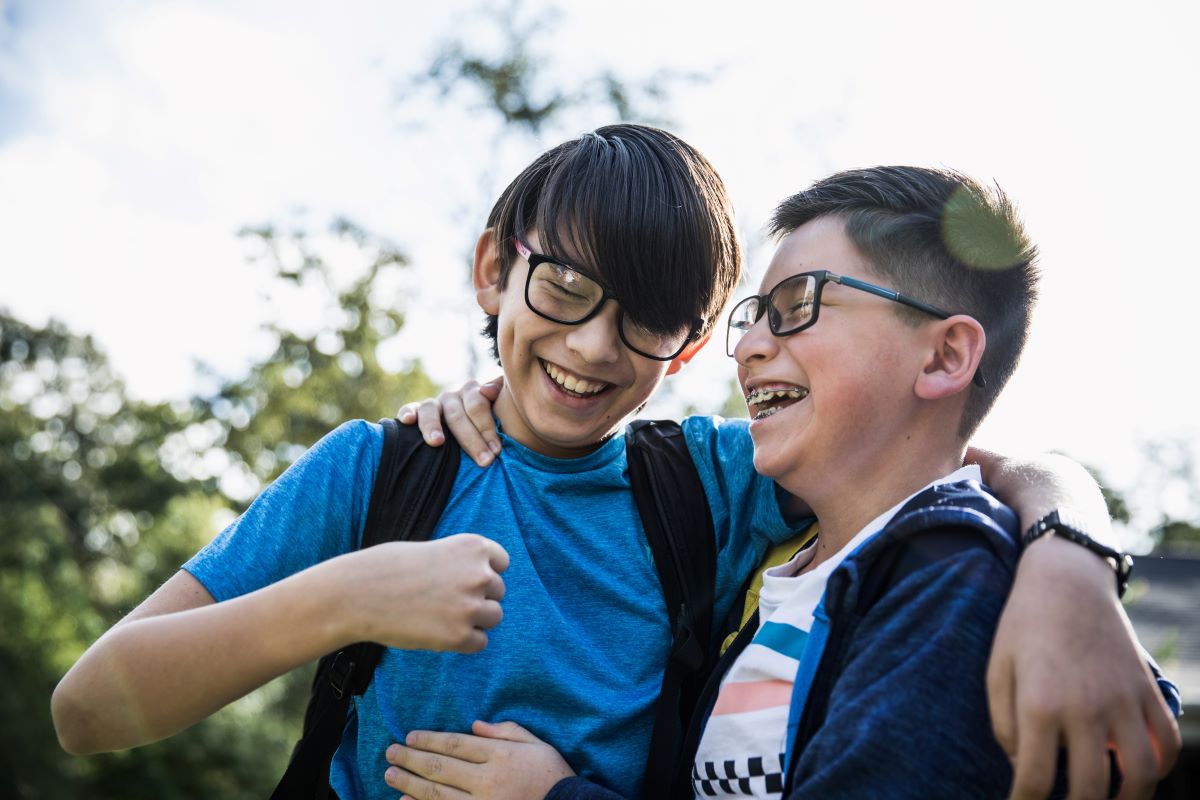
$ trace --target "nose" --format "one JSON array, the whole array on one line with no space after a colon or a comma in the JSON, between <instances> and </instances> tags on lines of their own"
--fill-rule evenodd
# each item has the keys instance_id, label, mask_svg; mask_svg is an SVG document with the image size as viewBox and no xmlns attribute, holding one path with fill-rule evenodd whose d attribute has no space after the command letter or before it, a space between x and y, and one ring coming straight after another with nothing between
<instances>
[{"instance_id":1,"label":"nose","mask_svg":"<svg viewBox=\"0 0 1200 800\"><path fill-rule=\"evenodd\" d=\"M618 334L618 307L615 301L609 300L604 305L600 312L583 324L572 326L567 333L566 345L584 361L591 364L611 363L617 360L623 347Z\"/></svg>"},{"instance_id":2,"label":"nose","mask_svg":"<svg viewBox=\"0 0 1200 800\"><path fill-rule=\"evenodd\" d=\"M763 314L741 337L737 342L734 348L733 356L739 365L746 366L753 362L768 359L776 352L778 345L777 338L770 331L767 315Z\"/></svg>"}]
</instances>

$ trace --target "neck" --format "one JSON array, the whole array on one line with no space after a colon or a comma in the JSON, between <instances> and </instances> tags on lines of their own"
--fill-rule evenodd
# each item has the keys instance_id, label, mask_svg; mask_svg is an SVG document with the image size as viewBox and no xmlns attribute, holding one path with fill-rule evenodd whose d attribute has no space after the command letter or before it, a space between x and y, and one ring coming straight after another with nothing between
<instances>
[{"instance_id":1,"label":"neck","mask_svg":"<svg viewBox=\"0 0 1200 800\"><path fill-rule=\"evenodd\" d=\"M600 448L611 436L617 425L613 425L607 434L594 441L578 444L556 440L552 435L540 435L538 431L525 417L506 385L502 389L493 407L493 412L499 421L504 434L530 450L550 458L566 459L582 457Z\"/></svg>"},{"instance_id":2,"label":"neck","mask_svg":"<svg viewBox=\"0 0 1200 800\"><path fill-rule=\"evenodd\" d=\"M849 458L832 470L809 470L819 474L819 481L805 481L806 485L794 492L808 501L820 524L820 532L810 569L827 560L846 546L869 522L929 484L961 467L966 447L960 442L950 447L938 447L928 443L918 446L911 444L924 440L910 437L900 439L901 445Z\"/></svg>"}]
</instances>

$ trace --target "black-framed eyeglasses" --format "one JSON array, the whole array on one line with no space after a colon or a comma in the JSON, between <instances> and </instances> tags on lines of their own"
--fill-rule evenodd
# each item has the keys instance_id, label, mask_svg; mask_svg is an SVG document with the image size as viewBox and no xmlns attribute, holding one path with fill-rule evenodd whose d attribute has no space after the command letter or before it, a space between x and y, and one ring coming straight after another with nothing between
<instances>
[{"instance_id":1,"label":"black-framed eyeglasses","mask_svg":"<svg viewBox=\"0 0 1200 800\"><path fill-rule=\"evenodd\" d=\"M514 235L513 242L516 250L529 264L524 296L528 308L539 316L554 322L567 325L581 325L597 315L607 300L617 300L602 284L579 269L534 252L523 240ZM670 330L650 329L627 318L618 301L617 328L620 339L630 350L651 360L668 361L680 355L690 342L695 340L703 327L703 320L696 319L691 326Z\"/></svg>"},{"instance_id":2,"label":"black-framed eyeglasses","mask_svg":"<svg viewBox=\"0 0 1200 800\"><path fill-rule=\"evenodd\" d=\"M770 331L774 336L783 337L802 331L817 323L823 286L829 281L869 293L910 307L944 320L952 316L948 312L890 289L825 270L794 274L780 282L765 295L755 295L740 301L732 310L728 319L726 351L733 358L735 348L743 336L766 314ZM985 387L986 383L981 370L977 370L972 380L978 387Z\"/></svg>"}]
</instances>

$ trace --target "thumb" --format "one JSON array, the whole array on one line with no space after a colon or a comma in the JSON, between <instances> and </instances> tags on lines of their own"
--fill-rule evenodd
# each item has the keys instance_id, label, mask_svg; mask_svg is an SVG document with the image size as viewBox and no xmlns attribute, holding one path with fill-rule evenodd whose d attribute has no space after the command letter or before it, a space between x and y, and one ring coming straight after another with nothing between
<instances>
[{"instance_id":1,"label":"thumb","mask_svg":"<svg viewBox=\"0 0 1200 800\"><path fill-rule=\"evenodd\" d=\"M507 721L499 723L491 723L478 720L472 724L472 732L476 735L483 737L523 743L540 744L545 743L527 730L515 722Z\"/></svg>"}]
</instances>

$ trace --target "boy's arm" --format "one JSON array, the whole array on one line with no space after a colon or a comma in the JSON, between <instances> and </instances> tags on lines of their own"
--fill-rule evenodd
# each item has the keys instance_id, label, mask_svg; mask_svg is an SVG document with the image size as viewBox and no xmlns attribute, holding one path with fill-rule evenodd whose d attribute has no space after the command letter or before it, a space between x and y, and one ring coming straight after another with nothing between
<instances>
[{"instance_id":1,"label":"boy's arm","mask_svg":"<svg viewBox=\"0 0 1200 800\"><path fill-rule=\"evenodd\" d=\"M998 626L988 670L989 703L995 735L1015 765L1014 798L1044 797L1054 783L1056 746L1061 741L1074 753L1092 752L1092 759L1074 758L1070 772L1071 785L1086 793L1107 786L1107 746L1118 751L1123 773L1123 797L1149 796L1156 782L1167 774L1181 747L1180 734L1116 595L1114 571L1102 558L1071 542L1050 536L1037 540L1022 554L1010 597ZM1050 455L1023 461L1007 460L990 453L972 450L967 459L980 461L986 482L1020 514L1022 531L1053 509L1067 509L1084 522L1093 538L1115 546L1107 509L1097 484L1081 466L1065 457Z\"/></svg>"},{"instance_id":2,"label":"boy's arm","mask_svg":"<svg viewBox=\"0 0 1200 800\"><path fill-rule=\"evenodd\" d=\"M190 573L181 570L88 649L57 686L52 698L52 714L62 747L74 755L129 748L162 739L198 721L277 676L348 644L367 639L395 647L475 652L487 645L485 630L500 622L503 585L498 574L507 564L507 555L497 543L468 533L431 542L394 542L334 558L256 591L218 604Z\"/></svg>"}]
</instances>

